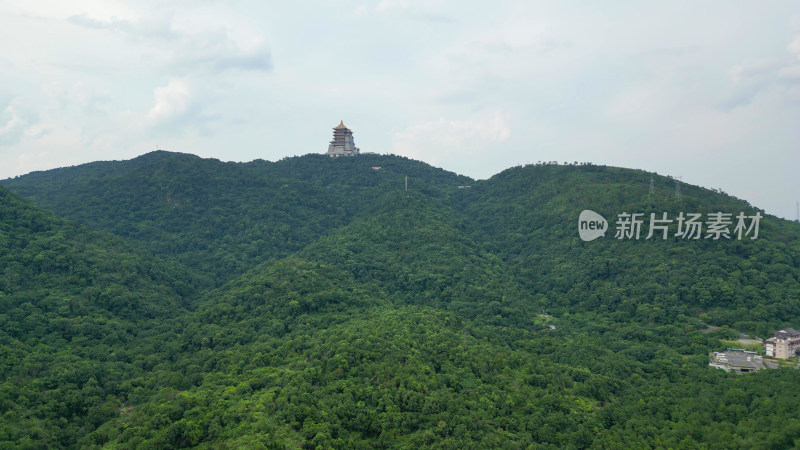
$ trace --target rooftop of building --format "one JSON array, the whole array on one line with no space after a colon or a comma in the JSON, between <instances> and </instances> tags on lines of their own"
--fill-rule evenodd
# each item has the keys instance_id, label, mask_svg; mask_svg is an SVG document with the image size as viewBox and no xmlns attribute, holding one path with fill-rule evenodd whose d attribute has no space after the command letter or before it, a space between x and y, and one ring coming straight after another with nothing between
<instances>
[{"instance_id":1,"label":"rooftop of building","mask_svg":"<svg viewBox=\"0 0 800 450\"><path fill-rule=\"evenodd\" d=\"M773 338L776 339L787 339L800 337L800 331L796 330L792 328L784 328L774 333Z\"/></svg>"},{"instance_id":2,"label":"rooftop of building","mask_svg":"<svg viewBox=\"0 0 800 450\"><path fill-rule=\"evenodd\" d=\"M728 349L724 352L714 352L712 362L722 366L725 366L731 369L742 370L758 370L764 367L763 358L755 352L739 349Z\"/></svg>"}]
</instances>

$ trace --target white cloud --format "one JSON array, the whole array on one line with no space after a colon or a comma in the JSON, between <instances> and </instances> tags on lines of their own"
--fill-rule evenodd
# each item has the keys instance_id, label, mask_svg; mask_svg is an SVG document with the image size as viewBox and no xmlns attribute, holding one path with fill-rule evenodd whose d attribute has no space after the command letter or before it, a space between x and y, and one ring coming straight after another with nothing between
<instances>
[{"instance_id":1,"label":"white cloud","mask_svg":"<svg viewBox=\"0 0 800 450\"><path fill-rule=\"evenodd\" d=\"M126 18L136 18L135 12L123 2L103 0L83 0L79 2L66 2L59 0L38 0L34 2L5 2L0 5L0 12L7 14L56 19L62 20L74 15L79 11L84 15L97 19Z\"/></svg>"},{"instance_id":2,"label":"white cloud","mask_svg":"<svg viewBox=\"0 0 800 450\"><path fill-rule=\"evenodd\" d=\"M160 123L170 120L174 120L184 115L188 112L191 99L191 95L189 87L185 80L177 79L172 79L166 86L155 88L154 93L155 104L148 113L146 119L152 123Z\"/></svg>"},{"instance_id":3,"label":"white cloud","mask_svg":"<svg viewBox=\"0 0 800 450\"><path fill-rule=\"evenodd\" d=\"M761 59L763 60L748 61L738 64L731 69L730 74L730 81L732 85L741 85L746 84L771 76L775 71L781 67L784 62L778 59Z\"/></svg>"},{"instance_id":4,"label":"white cloud","mask_svg":"<svg viewBox=\"0 0 800 450\"><path fill-rule=\"evenodd\" d=\"M14 153L0 152L0 177L6 177L38 170L44 170L82 163L89 154L94 160L107 159L115 150L111 148L97 148L84 142L79 132L75 128L61 126L52 122L40 121L27 127L20 138L19 146L23 149Z\"/></svg>"},{"instance_id":5,"label":"white cloud","mask_svg":"<svg viewBox=\"0 0 800 450\"><path fill-rule=\"evenodd\" d=\"M430 63L432 70L448 81L444 89L457 91L470 90L475 86L485 90L487 84L527 81L534 82L547 77L548 73L558 72L562 62L550 54L555 50L568 47L569 43L561 41L550 33L542 21L528 17L514 17L476 31L446 47L432 57Z\"/></svg>"},{"instance_id":6,"label":"white cloud","mask_svg":"<svg viewBox=\"0 0 800 450\"><path fill-rule=\"evenodd\" d=\"M504 115L500 110L479 117L465 120L448 120L443 118L417 123L393 135L392 146L394 153L422 160L436 164L454 154L465 155L478 151L486 150L492 146L509 138L511 131Z\"/></svg>"},{"instance_id":7,"label":"white cloud","mask_svg":"<svg viewBox=\"0 0 800 450\"><path fill-rule=\"evenodd\" d=\"M792 103L799 105L800 105L800 84L788 88L787 93L787 100Z\"/></svg>"},{"instance_id":8,"label":"white cloud","mask_svg":"<svg viewBox=\"0 0 800 450\"><path fill-rule=\"evenodd\" d=\"M6 106L0 115L0 145L12 145L18 143L23 136L26 130L36 119L36 114L23 106L21 99L14 99Z\"/></svg>"},{"instance_id":9,"label":"white cloud","mask_svg":"<svg viewBox=\"0 0 800 450\"><path fill-rule=\"evenodd\" d=\"M779 79L789 82L800 82L800 65L795 65L791 66L787 66L780 69L777 74Z\"/></svg>"},{"instance_id":10,"label":"white cloud","mask_svg":"<svg viewBox=\"0 0 800 450\"><path fill-rule=\"evenodd\" d=\"M382 13L394 11L399 10L409 10L410 2L406 0L381 0L374 9L378 13Z\"/></svg>"},{"instance_id":11,"label":"white cloud","mask_svg":"<svg viewBox=\"0 0 800 450\"><path fill-rule=\"evenodd\" d=\"M439 0L380 0L373 10L376 15L389 16L432 22L450 22L454 19L446 12L447 8ZM362 6L356 10L356 14L362 16L366 15L370 9Z\"/></svg>"},{"instance_id":12,"label":"white cloud","mask_svg":"<svg viewBox=\"0 0 800 450\"><path fill-rule=\"evenodd\" d=\"M359 5L354 11L354 15L361 17L365 17L369 15L369 8L365 5L361 4L363 5Z\"/></svg>"},{"instance_id":13,"label":"white cloud","mask_svg":"<svg viewBox=\"0 0 800 450\"><path fill-rule=\"evenodd\" d=\"M78 81L71 83L66 83L59 80L43 85L40 90L41 95L50 100L52 104L48 108L50 114L55 115L63 114L78 115L84 114L89 115L103 114L105 115L109 113L108 109L110 98L107 92L99 92L97 87L82 81Z\"/></svg>"},{"instance_id":14,"label":"white cloud","mask_svg":"<svg viewBox=\"0 0 800 450\"><path fill-rule=\"evenodd\" d=\"M272 59L270 51L263 36L240 15L220 12L221 18L209 13L191 15L157 15L135 20L124 20L114 17L102 20L92 18L85 14L71 16L68 22L87 29L118 34L128 40L148 48L148 54L159 58L159 64L165 69L182 75L200 70L212 72L222 72L230 69L264 71L272 70ZM221 26L222 22L229 26Z\"/></svg>"},{"instance_id":15,"label":"white cloud","mask_svg":"<svg viewBox=\"0 0 800 450\"><path fill-rule=\"evenodd\" d=\"M800 59L800 36L798 36L794 38L794 40L787 46L788 50L792 53L799 59Z\"/></svg>"},{"instance_id":16,"label":"white cloud","mask_svg":"<svg viewBox=\"0 0 800 450\"><path fill-rule=\"evenodd\" d=\"M722 103L723 108L731 109L749 105L759 96L767 94L776 89L787 102L797 103L797 93L800 88L800 65L791 59L784 57L746 61L737 65L730 71L729 76L730 85L727 97ZM800 60L800 36L794 38L787 46L787 50Z\"/></svg>"},{"instance_id":17,"label":"white cloud","mask_svg":"<svg viewBox=\"0 0 800 450\"><path fill-rule=\"evenodd\" d=\"M224 118L218 111L219 93L203 79L173 78L166 85L157 87L153 91L153 104L142 120L135 121L135 117L142 116L131 110L132 122L132 131L138 135L138 139L159 137L161 142L166 138L178 138L192 135L207 138L211 137L215 129L212 125L219 124Z\"/></svg>"}]
</instances>

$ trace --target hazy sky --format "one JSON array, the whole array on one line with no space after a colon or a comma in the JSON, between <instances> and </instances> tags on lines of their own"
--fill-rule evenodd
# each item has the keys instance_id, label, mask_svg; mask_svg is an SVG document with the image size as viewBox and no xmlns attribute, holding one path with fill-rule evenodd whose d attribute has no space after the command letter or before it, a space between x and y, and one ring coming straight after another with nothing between
<instances>
[{"instance_id":1,"label":"hazy sky","mask_svg":"<svg viewBox=\"0 0 800 450\"><path fill-rule=\"evenodd\" d=\"M364 151L404 155L477 178L486 178L510 166L541 161L583 161L655 171L743 198L773 214L793 219L800 194L800 1L454 1L445 0L263 1L0 1L0 178L97 160L128 159L158 148L226 160L247 161L326 151L334 127L341 120L354 131L355 143Z\"/></svg>"}]
</instances>

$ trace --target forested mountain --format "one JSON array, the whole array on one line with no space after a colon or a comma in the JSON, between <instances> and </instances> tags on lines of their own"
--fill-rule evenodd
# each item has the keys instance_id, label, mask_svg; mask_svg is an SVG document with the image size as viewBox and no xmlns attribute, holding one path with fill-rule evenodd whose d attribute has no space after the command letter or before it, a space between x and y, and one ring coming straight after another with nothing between
<instances>
[{"instance_id":1,"label":"forested mountain","mask_svg":"<svg viewBox=\"0 0 800 450\"><path fill-rule=\"evenodd\" d=\"M782 448L800 445L800 372L790 367L737 376L708 367L708 351L721 349L740 332L766 337L778 327L800 325L800 225L770 216L723 193L684 184L678 201L671 179L640 171L591 165L540 165L512 168L481 182L400 157L372 155L344 158L309 155L275 162L225 163L183 154L156 152L129 161L97 163L36 173L1 182L45 211L0 188L0 289L4 382L0 396L0 447L60 447L357 448L390 447L506 448L731 447ZM673 222L667 239L647 238L646 221L639 239L615 239L613 228L619 213L678 217L680 213L762 214L758 238L681 239ZM600 213L612 226L606 236L587 243L578 238L578 215L586 208Z\"/></svg>"},{"instance_id":2,"label":"forested mountain","mask_svg":"<svg viewBox=\"0 0 800 450\"><path fill-rule=\"evenodd\" d=\"M325 155L310 155L300 158L288 158L278 162L224 163L187 154L156 151L128 161L102 162L32 174L4 181L5 185L41 206L97 230L107 231L138 243L156 254L170 256L213 277L215 283L223 282L253 267L266 258L284 257L298 250L331 230L348 223L355 214L370 207L374 198L389 189L404 186L404 176L427 181L417 189L434 196L445 186L469 182L466 178L420 163L400 158L363 155L356 161L343 160L333 166ZM381 164L380 172L370 169L373 164Z\"/></svg>"},{"instance_id":3,"label":"forested mountain","mask_svg":"<svg viewBox=\"0 0 800 450\"><path fill-rule=\"evenodd\" d=\"M164 358L163 339L173 336L169 322L187 313L184 305L196 292L194 276L176 264L155 260L117 238L93 232L32 206L0 186L0 364L0 396L2 407L1 445L14 447L71 446L77 437L118 416L120 405L137 389L131 380L160 371L154 367Z\"/></svg>"},{"instance_id":4,"label":"forested mountain","mask_svg":"<svg viewBox=\"0 0 800 450\"><path fill-rule=\"evenodd\" d=\"M733 232L738 214L755 215L758 210L747 203L724 194L689 185L682 185L682 200L676 200L674 180L654 175L654 194L649 194L650 174L640 171L607 167L545 165L511 169L477 185L462 196L458 207L473 219L473 236L480 236L492 252L507 262L528 290L546 296L548 309L557 305L568 309L612 313L618 318L634 318L668 324L678 317L698 317L715 324L727 324L745 332L766 336L777 327L796 322L800 314L800 225L767 215L761 220L757 240L751 234L740 239ZM646 239L650 214L675 220L682 213L702 213L703 221L714 212L731 213L730 238L706 238L708 229L703 228L699 240L674 237L678 224L670 225L667 241L659 231L652 239ZM604 239L584 243L577 235L577 219L582 209L593 209L608 219L611 230ZM623 212L645 214L640 239L614 239L613 222Z\"/></svg>"}]
</instances>

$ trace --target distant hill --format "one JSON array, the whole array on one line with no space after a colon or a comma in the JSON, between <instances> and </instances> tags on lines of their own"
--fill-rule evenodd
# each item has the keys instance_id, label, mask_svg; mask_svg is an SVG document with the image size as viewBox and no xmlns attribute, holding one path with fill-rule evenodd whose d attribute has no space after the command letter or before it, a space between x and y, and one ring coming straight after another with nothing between
<instances>
[{"instance_id":1,"label":"distant hill","mask_svg":"<svg viewBox=\"0 0 800 450\"><path fill-rule=\"evenodd\" d=\"M644 304L655 306L642 319L671 322L679 315L694 317L701 313L713 323L734 325L743 331L764 336L780 321L796 321L800 310L800 224L767 215L745 202L724 194L682 183L682 201L675 198L674 180L642 171L609 167L543 165L509 169L488 180L478 182L461 197L457 207L471 218L472 236L481 236L488 248L512 267L529 290L547 296L549 304L572 310L578 308L636 317L636 310ZM708 229L703 225L701 238L696 240L676 237L677 223L670 224L667 241L659 233L646 240L651 212L661 219L664 213L674 221L682 213L702 213L702 221L707 222L709 213L731 213L731 238L706 238ZM608 219L610 230L605 237L591 242L581 242L577 232L577 219L583 209L596 211ZM644 222L639 239L614 239L618 213L642 213ZM751 240L752 234L740 240L733 232L738 214L753 215L762 214L758 239ZM655 192L649 195L650 177L654 178Z\"/></svg>"},{"instance_id":2,"label":"distant hill","mask_svg":"<svg viewBox=\"0 0 800 450\"><path fill-rule=\"evenodd\" d=\"M51 254L20 240L4 241L17 262L6 264L4 280L13 280L19 311L46 310L18 336L53 346L94 369L93 376L58 381L30 364L6 363L8 373L26 377L22 388L9 378L0 392L1 414L0 443L17 447L49 446L292 448L452 447L471 448L790 447L800 445L798 370L785 368L736 377L708 366L708 352L734 344L740 332L764 338L781 326L800 326L800 225L767 215L740 199L686 184L680 201L674 197L674 180L637 170L589 165L542 165L511 168L487 180L473 180L404 157L372 155L344 158L309 155L275 162L225 163L184 154L154 152L129 161L96 163L28 175L1 182L50 214L5 191L0 225L37 238L64 230L96 243L91 252L69 240ZM650 213L676 218L681 213L762 214L758 239L680 239L674 221L666 238L645 239ZM60 326L69 313L55 308L42 292L63 282L34 278L62 254L71 255L72 265L56 265L75 300L86 305L80 318L105 324L71 346L47 329ZM577 236L578 216L586 208L601 214L612 226L606 236L586 243ZM641 213L646 220L640 239L615 239L614 229L619 213ZM74 396L76 392L95 393L91 404L66 409L48 396ZM81 261L97 261L97 254L105 254L90 278L71 268ZM100 289L106 296L93 294L99 281L113 284ZM23 321L21 311L8 323Z\"/></svg>"}]
</instances>

